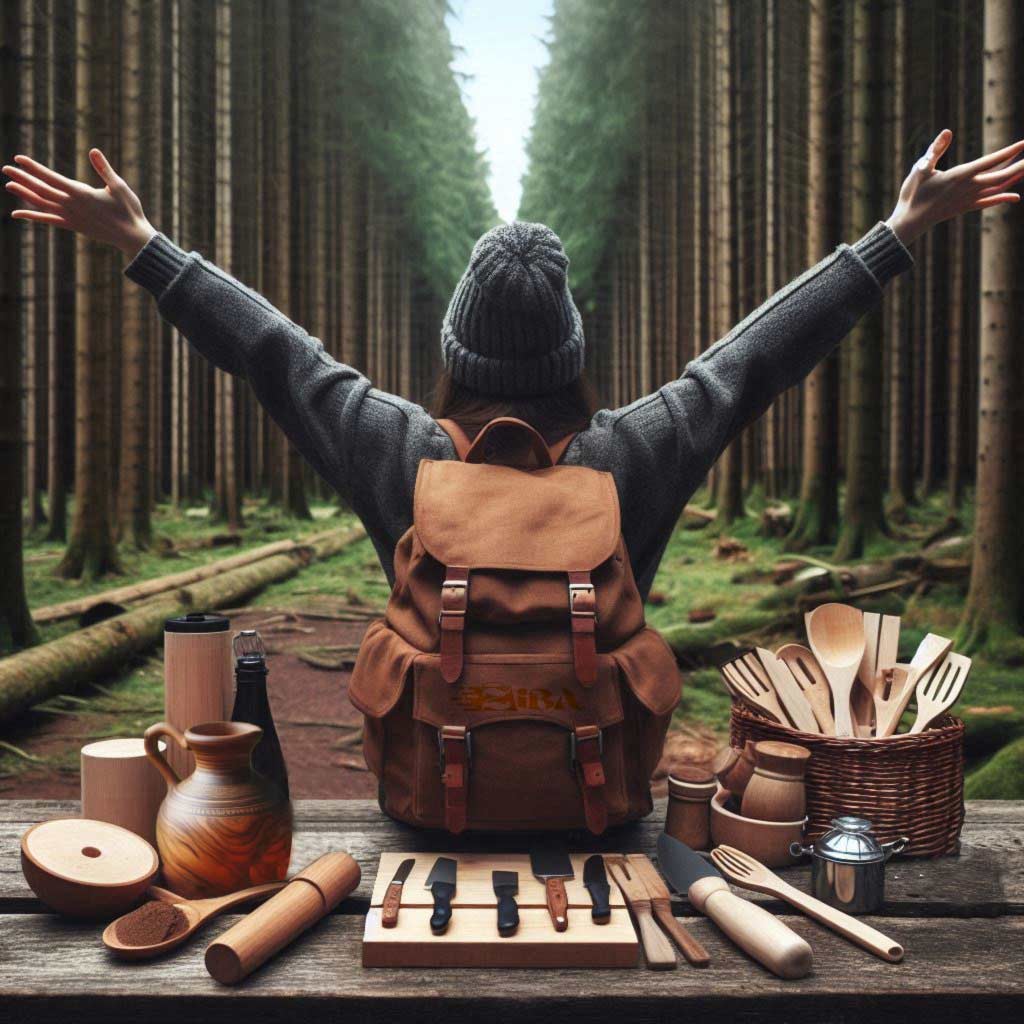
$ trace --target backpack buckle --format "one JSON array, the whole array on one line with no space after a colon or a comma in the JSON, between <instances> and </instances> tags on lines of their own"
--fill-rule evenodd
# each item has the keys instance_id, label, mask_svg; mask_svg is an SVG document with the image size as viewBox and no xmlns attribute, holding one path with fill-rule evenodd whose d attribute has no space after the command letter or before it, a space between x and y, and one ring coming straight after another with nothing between
<instances>
[{"instance_id":1,"label":"backpack buckle","mask_svg":"<svg viewBox=\"0 0 1024 1024\"><path fill-rule=\"evenodd\" d=\"M596 740L597 748L596 752L598 757L603 756L603 730L592 724L575 728L570 734L570 767L574 771L580 762L578 745ZM593 760L592 756L588 759Z\"/></svg>"},{"instance_id":2,"label":"backpack buckle","mask_svg":"<svg viewBox=\"0 0 1024 1024\"><path fill-rule=\"evenodd\" d=\"M580 616L597 619L595 589L592 583L571 583L569 585L570 612L574 616Z\"/></svg>"},{"instance_id":3,"label":"backpack buckle","mask_svg":"<svg viewBox=\"0 0 1024 1024\"><path fill-rule=\"evenodd\" d=\"M438 730L439 753L442 785L444 789L445 817L445 826L450 832L458 834L465 830L467 822L469 769L471 758L471 733L465 726L445 725Z\"/></svg>"},{"instance_id":4,"label":"backpack buckle","mask_svg":"<svg viewBox=\"0 0 1024 1024\"><path fill-rule=\"evenodd\" d=\"M460 726L444 726L437 730L437 736L439 751L439 762L441 773L444 774L447 765L446 744L451 743L465 742L465 763L470 763L472 759L472 745L471 732L468 728Z\"/></svg>"}]
</instances>

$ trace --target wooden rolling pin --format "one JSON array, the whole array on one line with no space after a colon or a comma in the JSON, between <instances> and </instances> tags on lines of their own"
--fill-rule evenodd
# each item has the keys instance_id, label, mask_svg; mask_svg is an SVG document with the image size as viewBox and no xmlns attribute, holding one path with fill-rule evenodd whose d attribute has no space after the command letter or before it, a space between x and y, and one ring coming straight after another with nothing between
<instances>
[{"instance_id":1,"label":"wooden rolling pin","mask_svg":"<svg viewBox=\"0 0 1024 1024\"><path fill-rule=\"evenodd\" d=\"M294 877L286 887L223 934L206 949L205 960L207 970L214 979L225 985L237 984L332 910L358 886L361 874L358 864L347 852L335 852L324 855Z\"/></svg>"}]
</instances>

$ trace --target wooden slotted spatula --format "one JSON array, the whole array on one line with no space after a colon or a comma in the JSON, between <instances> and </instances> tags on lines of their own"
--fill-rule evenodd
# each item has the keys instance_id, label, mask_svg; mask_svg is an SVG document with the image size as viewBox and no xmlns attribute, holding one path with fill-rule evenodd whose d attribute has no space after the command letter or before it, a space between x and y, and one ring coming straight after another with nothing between
<instances>
[{"instance_id":1,"label":"wooden slotted spatula","mask_svg":"<svg viewBox=\"0 0 1024 1024\"><path fill-rule=\"evenodd\" d=\"M676 969L677 964L675 953L664 932L658 927L652 914L652 905L646 887L624 857L604 857L607 870L621 891L636 920L648 967L654 970Z\"/></svg>"},{"instance_id":2,"label":"wooden slotted spatula","mask_svg":"<svg viewBox=\"0 0 1024 1024\"><path fill-rule=\"evenodd\" d=\"M836 737L850 737L854 735L851 707L851 696L865 649L865 642L862 611L851 606L837 603L828 603L815 608L806 618L809 645L819 662L829 682L833 698Z\"/></svg>"},{"instance_id":3,"label":"wooden slotted spatula","mask_svg":"<svg viewBox=\"0 0 1024 1024\"><path fill-rule=\"evenodd\" d=\"M789 666L770 651L762 648L757 648L757 654L770 679L780 703L798 731L820 734L821 730L810 704Z\"/></svg>"},{"instance_id":4,"label":"wooden slotted spatula","mask_svg":"<svg viewBox=\"0 0 1024 1024\"><path fill-rule=\"evenodd\" d=\"M785 881L760 862L742 851L729 846L720 846L711 852L712 860L726 878L742 888L774 896L787 902L801 910L809 916L879 957L890 962L900 962L904 955L903 947L880 932L851 916L803 892Z\"/></svg>"},{"instance_id":5,"label":"wooden slotted spatula","mask_svg":"<svg viewBox=\"0 0 1024 1024\"><path fill-rule=\"evenodd\" d=\"M781 646L776 652L776 656L789 667L809 704L823 734L834 735L835 727L831 704L831 692L827 679L812 652L802 645L792 643Z\"/></svg>"},{"instance_id":6,"label":"wooden slotted spatula","mask_svg":"<svg viewBox=\"0 0 1024 1024\"><path fill-rule=\"evenodd\" d=\"M749 653L722 666L722 671L743 700L757 710L766 714L780 724L787 726L791 724L784 712L766 674L759 664L756 671L749 661L757 657Z\"/></svg>"},{"instance_id":7,"label":"wooden slotted spatula","mask_svg":"<svg viewBox=\"0 0 1024 1024\"><path fill-rule=\"evenodd\" d=\"M932 673L919 681L916 688L917 715L908 733L914 734L919 733L929 726L939 715L946 711L954 704L961 694L972 664L971 659L951 651Z\"/></svg>"},{"instance_id":8,"label":"wooden slotted spatula","mask_svg":"<svg viewBox=\"0 0 1024 1024\"><path fill-rule=\"evenodd\" d=\"M922 640L907 670L907 676L895 700L891 691L887 702L886 715L884 719L878 715L878 701L876 695L876 737L885 737L894 734L914 692L918 680L927 675L949 652L952 646L952 640L930 633Z\"/></svg>"},{"instance_id":9,"label":"wooden slotted spatula","mask_svg":"<svg viewBox=\"0 0 1024 1024\"><path fill-rule=\"evenodd\" d=\"M897 659L900 628L900 617L869 612L864 612L865 651L858 673L858 684L854 688L852 703L855 722L855 730L859 736L870 736L873 731L874 709L874 689L879 669L894 667Z\"/></svg>"}]
</instances>

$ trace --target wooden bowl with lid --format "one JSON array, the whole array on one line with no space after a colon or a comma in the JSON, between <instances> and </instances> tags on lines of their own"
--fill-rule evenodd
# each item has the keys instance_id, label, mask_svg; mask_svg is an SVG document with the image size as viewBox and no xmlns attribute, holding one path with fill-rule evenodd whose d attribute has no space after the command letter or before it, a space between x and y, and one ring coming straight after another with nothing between
<instances>
[{"instance_id":1,"label":"wooden bowl with lid","mask_svg":"<svg viewBox=\"0 0 1024 1024\"><path fill-rule=\"evenodd\" d=\"M26 881L39 899L55 912L74 917L100 919L115 917L134 907L141 899L159 871L159 860L155 849L146 841L127 829L105 822L81 818L66 818L44 822L30 828L21 838L21 864Z\"/></svg>"}]
</instances>

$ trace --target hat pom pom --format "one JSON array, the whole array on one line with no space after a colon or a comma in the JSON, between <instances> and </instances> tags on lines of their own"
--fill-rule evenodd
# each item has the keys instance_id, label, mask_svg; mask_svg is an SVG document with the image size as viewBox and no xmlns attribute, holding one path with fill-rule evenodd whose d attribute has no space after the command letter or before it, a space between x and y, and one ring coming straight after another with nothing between
<instances>
[{"instance_id":1,"label":"hat pom pom","mask_svg":"<svg viewBox=\"0 0 1024 1024\"><path fill-rule=\"evenodd\" d=\"M551 229L542 224L516 221L493 228L478 240L472 252L469 267L479 286L498 304L530 313L541 313L558 302L566 287L568 260L560 239Z\"/></svg>"}]
</instances>

